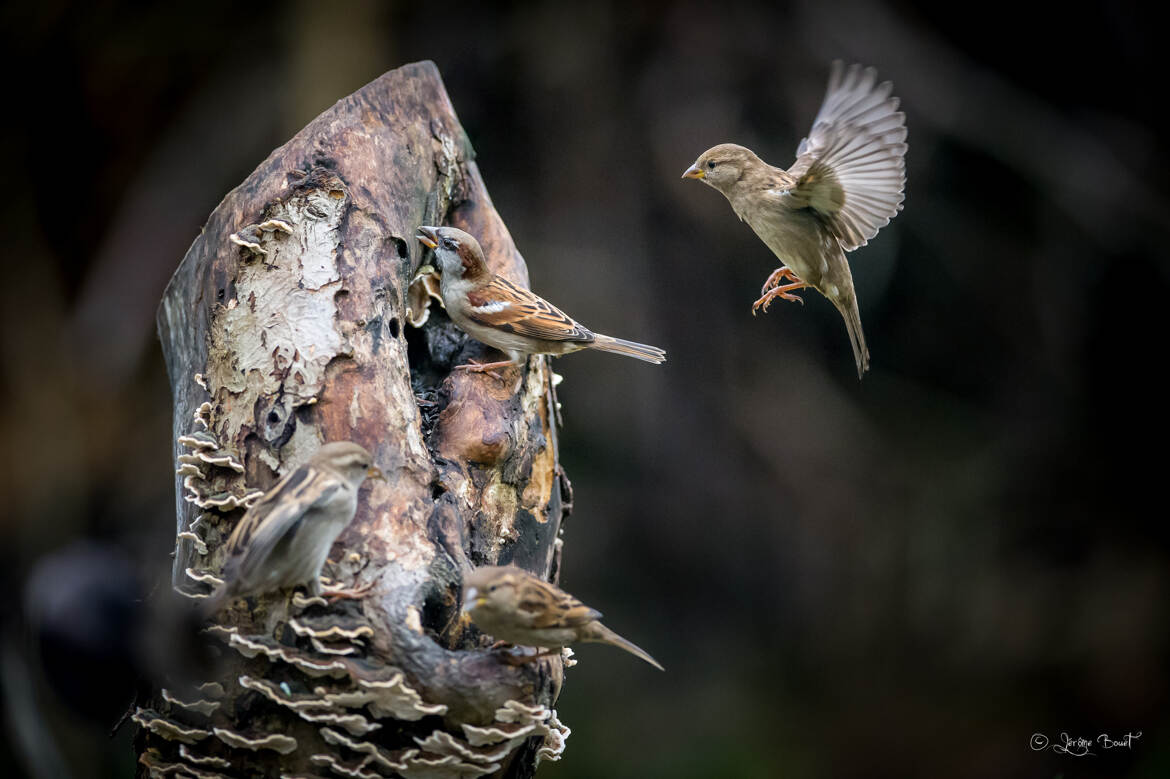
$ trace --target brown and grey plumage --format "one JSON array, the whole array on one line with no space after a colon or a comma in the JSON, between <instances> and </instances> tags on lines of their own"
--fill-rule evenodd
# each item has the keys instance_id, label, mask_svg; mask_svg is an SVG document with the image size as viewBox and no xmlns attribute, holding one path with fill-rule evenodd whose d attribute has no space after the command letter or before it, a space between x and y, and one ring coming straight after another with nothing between
<instances>
[{"instance_id":1,"label":"brown and grey plumage","mask_svg":"<svg viewBox=\"0 0 1170 779\"><path fill-rule=\"evenodd\" d=\"M479 567L464 577L464 609L480 629L497 639L519 645L559 649L574 643L595 642L608 644L623 649L661 670L662 666L643 650L600 623L601 614L552 584L514 566Z\"/></svg>"},{"instance_id":2,"label":"brown and grey plumage","mask_svg":"<svg viewBox=\"0 0 1170 779\"><path fill-rule=\"evenodd\" d=\"M454 227L419 226L417 239L434 252L435 264L441 277L440 292L447 312L458 327L476 339L509 355L509 360L485 364L471 363L456 368L480 373L518 364L529 354L562 355L588 348L620 354L655 364L664 363L666 356L662 349L593 332L538 295L491 272L487 265L479 241L469 234ZM419 273L425 273L434 267L423 266Z\"/></svg>"},{"instance_id":3,"label":"brown and grey plumage","mask_svg":"<svg viewBox=\"0 0 1170 779\"><path fill-rule=\"evenodd\" d=\"M223 569L223 583L204 606L204 614L212 615L236 598L307 584L311 594L320 594L319 575L333 542L355 516L358 490L367 477L381 478L381 472L372 465L372 457L366 449L352 442L335 442L323 445L308 461L285 476L250 508L234 529L226 544L227 557Z\"/></svg>"},{"instance_id":4,"label":"brown and grey plumage","mask_svg":"<svg viewBox=\"0 0 1170 779\"><path fill-rule=\"evenodd\" d=\"M793 292L809 286L829 299L845 319L860 377L869 367L869 353L864 337L852 277L845 253L864 245L901 210L905 180L906 127L890 82L877 83L876 70L855 65L846 68L839 60L833 64L826 95L808 136L800 142L795 163L787 170L768 165L746 147L723 143L704 152L682 176L698 179L723 193L738 214L784 264L770 275L752 309L767 308L774 298L801 301Z\"/></svg>"}]
</instances>

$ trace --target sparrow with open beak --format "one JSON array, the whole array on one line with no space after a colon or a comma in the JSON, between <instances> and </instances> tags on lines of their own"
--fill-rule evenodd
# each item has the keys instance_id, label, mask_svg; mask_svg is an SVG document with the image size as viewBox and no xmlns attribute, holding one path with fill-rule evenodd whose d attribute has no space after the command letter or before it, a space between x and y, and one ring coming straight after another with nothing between
<instances>
[{"instance_id":1,"label":"sparrow with open beak","mask_svg":"<svg viewBox=\"0 0 1170 779\"><path fill-rule=\"evenodd\" d=\"M480 244L473 236L457 228L420 226L417 238L424 245L434 250L434 265L419 268L419 274L434 272L436 265L440 276L440 291L447 313L457 326L476 339L509 355L508 360L491 363L470 363L456 368L476 372L490 372L497 368L518 365L530 354L561 355L589 348L620 354L657 364L665 361L665 352L659 348L594 333L539 296L491 272L487 267Z\"/></svg>"},{"instance_id":2,"label":"sparrow with open beak","mask_svg":"<svg viewBox=\"0 0 1170 779\"><path fill-rule=\"evenodd\" d=\"M358 490L367 477L383 479L381 471L372 465L372 456L366 449L351 441L324 444L308 461L284 477L245 513L227 541L227 556L223 570L223 583L205 604L204 613L212 616L234 599L306 584L311 595L327 594L336 597L354 596L344 591L322 593L319 576L327 556L336 538L355 516Z\"/></svg>"},{"instance_id":3,"label":"sparrow with open beak","mask_svg":"<svg viewBox=\"0 0 1170 779\"><path fill-rule=\"evenodd\" d=\"M625 650L661 670L662 666L646 652L600 623L601 614L552 584L514 566L476 568L464 577L464 609L479 628L493 637L513 644L557 650L575 643L594 642L608 644Z\"/></svg>"},{"instance_id":4,"label":"sparrow with open beak","mask_svg":"<svg viewBox=\"0 0 1170 779\"><path fill-rule=\"evenodd\" d=\"M809 134L799 145L796 162L787 170L768 165L746 147L723 143L704 152L682 176L705 182L726 196L735 211L784 264L769 276L752 310L766 309L774 298L803 302L794 292L807 287L817 290L834 304L845 320L860 377L869 367L869 353L864 337L852 277L845 253L864 245L901 210L905 180L906 127L890 82L876 83L876 70L853 65L847 68L839 61L833 63L827 93Z\"/></svg>"}]
</instances>

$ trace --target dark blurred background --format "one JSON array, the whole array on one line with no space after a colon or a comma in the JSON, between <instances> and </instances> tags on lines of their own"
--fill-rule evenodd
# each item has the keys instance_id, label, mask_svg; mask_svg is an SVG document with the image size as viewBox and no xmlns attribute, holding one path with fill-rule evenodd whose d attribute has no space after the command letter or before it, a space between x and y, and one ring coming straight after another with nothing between
<instances>
[{"instance_id":1,"label":"dark blurred background","mask_svg":"<svg viewBox=\"0 0 1170 779\"><path fill-rule=\"evenodd\" d=\"M2 775L121 777L134 771L127 727L112 741L105 735L128 702L130 673L116 642L130 630L121 597L166 574L174 529L169 393L152 318L164 284L218 200L312 117L388 69L422 58L437 61L496 204L528 262L533 287L597 330L665 346L671 360L660 369L589 352L564 359L562 455L577 495L568 524L562 582L668 667L663 675L607 647L583 646L557 708L573 731L563 763L543 766L542 777L1170 777L1170 687L1167 672L1170 535L1163 501L1168 270L1162 30L1137 2L1100 2L1034 16L1021 4L898 2L697 3L539 2L509 6L387 3L43 2L0 10L8 111L4 121L4 277L0 287L0 512L6 741L0 742ZM872 64L896 86L910 126L906 210L868 246L850 255L874 368L859 384L841 317L817 294L753 319L748 308L776 261L716 192L678 177L705 147L733 140L786 167L818 107L832 58ZM48 680L23 651L26 637L13 618L25 600L38 623L77 627L43 651L58 671ZM1062 730L1077 738L1142 733L1132 745L1078 758L1029 747L1035 732L1058 743ZM100 679L69 659L108 653ZM73 615L78 585L104 605Z\"/></svg>"}]
</instances>

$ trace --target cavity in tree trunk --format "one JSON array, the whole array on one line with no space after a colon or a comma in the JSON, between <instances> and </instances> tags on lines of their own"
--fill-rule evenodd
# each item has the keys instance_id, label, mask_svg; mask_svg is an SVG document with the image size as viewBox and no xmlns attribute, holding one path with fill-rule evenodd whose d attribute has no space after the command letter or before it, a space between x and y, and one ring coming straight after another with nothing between
<instances>
[{"instance_id":1,"label":"cavity in tree trunk","mask_svg":"<svg viewBox=\"0 0 1170 779\"><path fill-rule=\"evenodd\" d=\"M451 369L472 358L490 358L487 348L458 331L413 275L422 257L414 232L420 224L454 224L479 238L492 270L527 286L527 271L484 187L469 146L433 63L417 63L392 71L333 106L272 155L223 200L189 250L166 290L157 319L174 398L175 453L178 463L177 534L172 586L195 597L209 592L223 563L222 546L249 503L324 442L351 439L369 448L387 479L364 487L357 516L335 545L325 573L345 588L371 586L365 599L331 604L282 592L237 602L211 631L220 654L218 678L159 688L135 714L142 774L163 776L531 776L539 759L559 757L567 732L553 710L565 663L561 656L517 666L506 663L460 615L460 574L470 566L511 562L555 581L570 488L558 464L554 375L542 356L494 377Z\"/></svg>"}]
</instances>

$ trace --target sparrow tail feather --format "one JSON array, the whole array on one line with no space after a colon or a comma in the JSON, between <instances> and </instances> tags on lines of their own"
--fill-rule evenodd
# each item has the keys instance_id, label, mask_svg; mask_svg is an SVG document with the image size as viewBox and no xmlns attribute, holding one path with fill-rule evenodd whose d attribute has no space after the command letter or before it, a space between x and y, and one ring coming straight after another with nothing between
<instances>
[{"instance_id":1,"label":"sparrow tail feather","mask_svg":"<svg viewBox=\"0 0 1170 779\"><path fill-rule=\"evenodd\" d=\"M589 631L581 640L589 642L605 643L622 649L650 664L663 672L665 668L643 649L601 624L596 622L591 625Z\"/></svg>"},{"instance_id":2,"label":"sparrow tail feather","mask_svg":"<svg viewBox=\"0 0 1170 779\"><path fill-rule=\"evenodd\" d=\"M844 319L850 339L857 367L859 381L870 366L870 356L862 328L858 307L854 299L840 302L837 306Z\"/></svg>"},{"instance_id":3,"label":"sparrow tail feather","mask_svg":"<svg viewBox=\"0 0 1170 779\"><path fill-rule=\"evenodd\" d=\"M666 354L664 350L656 347L598 334L596 334L595 339L588 345L592 348L633 357L637 359L656 364L660 364L666 360Z\"/></svg>"}]
</instances>

